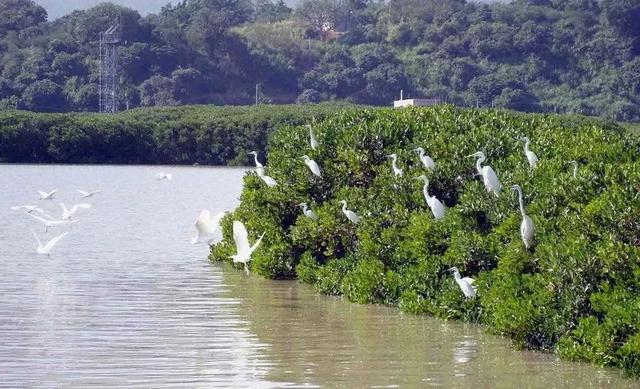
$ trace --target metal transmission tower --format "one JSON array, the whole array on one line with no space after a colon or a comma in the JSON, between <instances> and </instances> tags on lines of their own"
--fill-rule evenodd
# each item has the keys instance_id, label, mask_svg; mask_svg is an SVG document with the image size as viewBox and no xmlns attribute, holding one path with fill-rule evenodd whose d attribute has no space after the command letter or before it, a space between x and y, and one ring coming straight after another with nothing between
<instances>
[{"instance_id":1,"label":"metal transmission tower","mask_svg":"<svg viewBox=\"0 0 640 389\"><path fill-rule=\"evenodd\" d=\"M117 71L117 45L120 41L118 33L119 25L113 25L100 35L100 61L99 112L113 113L117 111L118 104L116 91Z\"/></svg>"}]
</instances>

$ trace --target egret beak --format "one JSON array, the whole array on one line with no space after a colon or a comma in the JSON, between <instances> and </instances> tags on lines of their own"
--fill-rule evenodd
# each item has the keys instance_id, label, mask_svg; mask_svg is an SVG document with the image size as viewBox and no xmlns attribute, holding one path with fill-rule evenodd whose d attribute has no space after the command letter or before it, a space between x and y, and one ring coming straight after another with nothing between
<instances>
[{"instance_id":1,"label":"egret beak","mask_svg":"<svg viewBox=\"0 0 640 389\"><path fill-rule=\"evenodd\" d=\"M466 156L467 158L472 157L477 157L477 153L473 153L475 154L468 155Z\"/></svg>"}]
</instances>

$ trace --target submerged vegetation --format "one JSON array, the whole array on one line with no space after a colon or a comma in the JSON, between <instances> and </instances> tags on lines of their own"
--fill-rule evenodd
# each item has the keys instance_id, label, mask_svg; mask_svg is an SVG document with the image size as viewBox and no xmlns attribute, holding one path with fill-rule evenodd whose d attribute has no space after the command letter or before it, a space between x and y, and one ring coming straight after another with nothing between
<instances>
[{"instance_id":1,"label":"submerged vegetation","mask_svg":"<svg viewBox=\"0 0 640 389\"><path fill-rule=\"evenodd\" d=\"M138 109L111 115L88 113L55 114L20 111L0 111L0 161L9 162L103 163L139 163L241 165L248 163L247 150L258 150L263 157L268 135L277 127L283 125L296 125L320 119L335 111L338 105L334 104L289 105L271 106L267 105L240 107L192 106Z\"/></svg>"},{"instance_id":2,"label":"submerged vegetation","mask_svg":"<svg viewBox=\"0 0 640 389\"><path fill-rule=\"evenodd\" d=\"M445 105L426 109L388 110L346 110L312 126L319 145L314 151L309 144L309 129L300 125L281 128L270 138L265 172L280 184L269 188L255 173L247 173L239 207L223 220L224 241L212 248L210 259L227 262L235 249L231 229L233 219L246 224L252 242L265 231L263 244L253 253L252 270L268 278L297 278L316 287L321 293L341 295L354 302L397 305L403 311L483 323L491 331L508 336L520 347L556 352L565 358L619 367L640 376L640 176L639 141L616 124L580 117L527 114L489 110L464 110ZM482 150L503 186L498 197L486 191L481 178L476 176L475 159L467 156ZM516 194L508 189L517 183L522 188L524 209L536 227L532 246L527 251L520 235L521 216ZM423 198L421 174L430 180L429 193L447 206L444 217L436 219ZM476 298L465 298L448 269L456 266L464 276L475 278ZM540 160L532 169L524 153L524 135ZM435 163L433 170L424 167L414 149L422 146ZM301 157L305 153L322 169L322 177L314 176ZM357 224L348 220L342 210L341 200L361 219ZM389 154L397 154L397 166L404 174L394 174ZM299 204L305 202L318 219L305 215Z\"/></svg>"}]
</instances>

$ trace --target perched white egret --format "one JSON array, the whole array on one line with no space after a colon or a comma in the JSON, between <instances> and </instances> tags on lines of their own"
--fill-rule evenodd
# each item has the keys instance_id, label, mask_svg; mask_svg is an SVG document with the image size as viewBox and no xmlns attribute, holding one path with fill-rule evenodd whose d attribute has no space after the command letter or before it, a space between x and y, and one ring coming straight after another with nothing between
<instances>
[{"instance_id":1,"label":"perched white egret","mask_svg":"<svg viewBox=\"0 0 640 389\"><path fill-rule=\"evenodd\" d=\"M568 163L574 164L573 165L573 178L576 178L577 176L578 166L578 162L575 160L573 160Z\"/></svg>"},{"instance_id":2,"label":"perched white egret","mask_svg":"<svg viewBox=\"0 0 640 389\"><path fill-rule=\"evenodd\" d=\"M261 177L264 176L264 172L265 173L263 164L261 164L258 160L258 154L256 151L252 151L247 154L249 154L254 156L254 160L256 167L255 172L256 170L257 175Z\"/></svg>"},{"instance_id":3,"label":"perched white egret","mask_svg":"<svg viewBox=\"0 0 640 389\"><path fill-rule=\"evenodd\" d=\"M318 177L321 177L321 172L319 167L317 163L308 156L304 155L300 158L304 159L304 162L309 168L314 175Z\"/></svg>"},{"instance_id":4,"label":"perched white egret","mask_svg":"<svg viewBox=\"0 0 640 389\"><path fill-rule=\"evenodd\" d=\"M58 189L55 189L49 192L46 192L39 190L38 191L41 200L52 200L57 192L58 192Z\"/></svg>"},{"instance_id":5,"label":"perched white egret","mask_svg":"<svg viewBox=\"0 0 640 389\"><path fill-rule=\"evenodd\" d=\"M265 234L264 232L252 247L250 245L248 239L248 233L243 223L239 221L233 221L233 235L236 246L237 254L231 256L234 263L243 263L245 270L248 274L249 270L247 264L251 259L251 255L260 244Z\"/></svg>"},{"instance_id":6,"label":"perched white egret","mask_svg":"<svg viewBox=\"0 0 640 389\"><path fill-rule=\"evenodd\" d=\"M466 298L471 298L475 297L476 293L476 287L472 284L476 281L473 278L467 277L462 278L457 267L453 267L447 270L453 272L455 280L459 286Z\"/></svg>"},{"instance_id":7,"label":"perched white egret","mask_svg":"<svg viewBox=\"0 0 640 389\"><path fill-rule=\"evenodd\" d=\"M391 154L386 157L393 159L392 160L392 168L394 176L398 177L402 177L403 176L403 172L402 169L398 168L396 164L397 160L397 155L394 153Z\"/></svg>"},{"instance_id":8,"label":"perched white egret","mask_svg":"<svg viewBox=\"0 0 640 389\"><path fill-rule=\"evenodd\" d=\"M526 214L524 209L522 189L519 185L512 185L511 189L518 192L518 197L521 215L522 215L522 221L520 231L522 239L524 243L526 250L530 248L533 242L534 236L534 225L532 219Z\"/></svg>"},{"instance_id":9,"label":"perched white egret","mask_svg":"<svg viewBox=\"0 0 640 389\"><path fill-rule=\"evenodd\" d=\"M341 200L340 202L342 205L342 211L347 218L354 224L355 224L359 223L360 219L360 218L356 213L352 211L347 209L347 204L345 200Z\"/></svg>"},{"instance_id":10,"label":"perched white egret","mask_svg":"<svg viewBox=\"0 0 640 389\"><path fill-rule=\"evenodd\" d=\"M165 180L169 181L172 180L172 174L168 173L160 172L155 175L156 180Z\"/></svg>"},{"instance_id":11,"label":"perched white egret","mask_svg":"<svg viewBox=\"0 0 640 389\"><path fill-rule=\"evenodd\" d=\"M222 230L220 224L221 219L225 216L225 212L219 213L212 218L210 210L202 210L197 217L195 224L196 232L195 236L191 238L190 242L193 244L201 243L205 243L209 245L214 245L218 243L222 240Z\"/></svg>"},{"instance_id":12,"label":"perched white egret","mask_svg":"<svg viewBox=\"0 0 640 389\"><path fill-rule=\"evenodd\" d=\"M530 141L528 137L523 137L522 139L525 143L524 147L524 151L531 168L535 168L538 161L538 158L534 152L529 149Z\"/></svg>"},{"instance_id":13,"label":"perched white egret","mask_svg":"<svg viewBox=\"0 0 640 389\"><path fill-rule=\"evenodd\" d=\"M303 208L303 211L304 215L311 219L316 220L318 220L318 217L313 210L309 209L307 203L303 203L305 202L299 204L299 206Z\"/></svg>"},{"instance_id":14,"label":"perched white egret","mask_svg":"<svg viewBox=\"0 0 640 389\"><path fill-rule=\"evenodd\" d=\"M81 198L88 198L92 197L96 194L101 192L100 190L88 191L77 189L81 196Z\"/></svg>"},{"instance_id":15,"label":"perched white egret","mask_svg":"<svg viewBox=\"0 0 640 389\"><path fill-rule=\"evenodd\" d=\"M39 221L44 224L45 228L45 232L47 232L49 227L54 227L62 225L67 225L78 222L78 220L59 220L45 219L35 215L31 213L28 213L28 215Z\"/></svg>"},{"instance_id":16,"label":"perched white egret","mask_svg":"<svg viewBox=\"0 0 640 389\"><path fill-rule=\"evenodd\" d=\"M435 219L442 219L445 215L445 207L439 199L435 196L430 196L428 192L429 180L425 175L423 175L414 178L416 179L424 181L423 194L427 203L431 210Z\"/></svg>"},{"instance_id":17,"label":"perched white egret","mask_svg":"<svg viewBox=\"0 0 640 389\"><path fill-rule=\"evenodd\" d=\"M307 125L307 126L309 129L310 145L313 150L316 150L318 146L318 143L314 134L313 129L311 125Z\"/></svg>"},{"instance_id":18,"label":"perched white egret","mask_svg":"<svg viewBox=\"0 0 640 389\"><path fill-rule=\"evenodd\" d=\"M50 256L50 252L53 248L62 238L68 234L68 232L66 232L53 238L50 240L43 246L39 238L36 233L33 231L32 232L38 244L38 246L36 250L38 254L43 254L49 256Z\"/></svg>"},{"instance_id":19,"label":"perched white egret","mask_svg":"<svg viewBox=\"0 0 640 389\"><path fill-rule=\"evenodd\" d=\"M260 176L260 177L266 185L270 187L274 187L278 185L276 181L272 177L265 175Z\"/></svg>"},{"instance_id":20,"label":"perched white egret","mask_svg":"<svg viewBox=\"0 0 640 389\"><path fill-rule=\"evenodd\" d=\"M417 147L417 148L412 151L414 151L418 152L420 161L422 162L423 166L427 169L434 169L435 167L435 163L431 157L425 154L425 150L421 147Z\"/></svg>"},{"instance_id":21,"label":"perched white egret","mask_svg":"<svg viewBox=\"0 0 640 389\"><path fill-rule=\"evenodd\" d=\"M75 214L80 208L85 209L91 208L91 205L85 203L81 204L77 204L71 207L71 209L67 209L66 205L63 203L59 203L59 205L62 209L63 213L62 214L61 220L70 220L73 214Z\"/></svg>"},{"instance_id":22,"label":"perched white egret","mask_svg":"<svg viewBox=\"0 0 640 389\"><path fill-rule=\"evenodd\" d=\"M468 156L469 157L477 157L476 166L478 174L482 176L484 184L488 192L493 192L497 198L501 190L502 186L494 170L489 166L481 166L482 162L486 161L486 155L480 151Z\"/></svg>"}]
</instances>

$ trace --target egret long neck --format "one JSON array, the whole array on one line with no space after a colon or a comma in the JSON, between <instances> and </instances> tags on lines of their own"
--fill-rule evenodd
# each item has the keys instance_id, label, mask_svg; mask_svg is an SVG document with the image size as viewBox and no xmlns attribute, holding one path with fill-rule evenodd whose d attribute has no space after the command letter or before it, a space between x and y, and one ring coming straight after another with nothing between
<instances>
[{"instance_id":1,"label":"egret long neck","mask_svg":"<svg viewBox=\"0 0 640 389\"><path fill-rule=\"evenodd\" d=\"M347 202L343 203L342 208L342 210L345 214L347 210L347 204L345 203Z\"/></svg>"},{"instance_id":2,"label":"egret long neck","mask_svg":"<svg viewBox=\"0 0 640 389\"><path fill-rule=\"evenodd\" d=\"M424 196L428 203L431 198L428 191L429 183L426 179L423 188L423 192Z\"/></svg>"},{"instance_id":3,"label":"egret long neck","mask_svg":"<svg viewBox=\"0 0 640 389\"><path fill-rule=\"evenodd\" d=\"M461 278L461 276L458 270L454 270L454 277L456 280L460 280Z\"/></svg>"},{"instance_id":4,"label":"egret long neck","mask_svg":"<svg viewBox=\"0 0 640 389\"><path fill-rule=\"evenodd\" d=\"M257 158L257 153L252 154L254 155L254 161L256 166L259 166L260 164Z\"/></svg>"},{"instance_id":5,"label":"egret long neck","mask_svg":"<svg viewBox=\"0 0 640 389\"><path fill-rule=\"evenodd\" d=\"M481 163L485 161L485 157L479 157L476 162L476 166L477 170L480 175L484 175L483 174Z\"/></svg>"},{"instance_id":6,"label":"egret long neck","mask_svg":"<svg viewBox=\"0 0 640 389\"><path fill-rule=\"evenodd\" d=\"M529 147L530 141L528 138L525 142L525 146L524 147L525 153L528 153L529 151Z\"/></svg>"},{"instance_id":7,"label":"egret long neck","mask_svg":"<svg viewBox=\"0 0 640 389\"><path fill-rule=\"evenodd\" d=\"M521 188L518 187L517 189L518 193L519 203L521 213L524 219L525 215L526 216L523 203L523 196Z\"/></svg>"}]
</instances>

